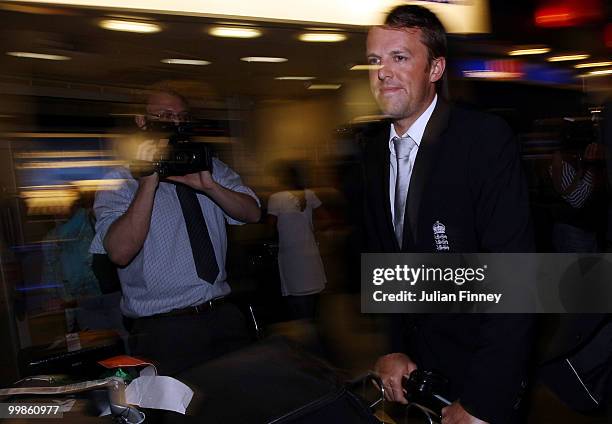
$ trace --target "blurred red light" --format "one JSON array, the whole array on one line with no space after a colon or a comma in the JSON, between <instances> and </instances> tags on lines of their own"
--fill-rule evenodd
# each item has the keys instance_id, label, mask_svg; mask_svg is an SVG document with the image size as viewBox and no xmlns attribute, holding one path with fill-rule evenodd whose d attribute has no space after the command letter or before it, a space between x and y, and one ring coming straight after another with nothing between
<instances>
[{"instance_id":1,"label":"blurred red light","mask_svg":"<svg viewBox=\"0 0 612 424\"><path fill-rule=\"evenodd\" d=\"M545 27L564 27L580 25L586 22L598 19L602 16L602 6L600 0L558 0L552 1L539 2L541 6L536 9L534 18L536 26Z\"/></svg>"},{"instance_id":2,"label":"blurred red light","mask_svg":"<svg viewBox=\"0 0 612 424\"><path fill-rule=\"evenodd\" d=\"M561 27L574 25L576 17L567 7L549 7L536 10L535 19L536 26L549 27Z\"/></svg>"}]
</instances>

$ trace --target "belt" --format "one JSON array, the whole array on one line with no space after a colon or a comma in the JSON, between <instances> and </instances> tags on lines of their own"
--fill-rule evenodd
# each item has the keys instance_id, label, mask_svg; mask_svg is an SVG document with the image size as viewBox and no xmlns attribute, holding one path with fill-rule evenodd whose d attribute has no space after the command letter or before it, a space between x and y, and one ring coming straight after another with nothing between
<instances>
[{"instance_id":1,"label":"belt","mask_svg":"<svg viewBox=\"0 0 612 424\"><path fill-rule=\"evenodd\" d=\"M157 314L142 318L149 318L172 317L190 315L200 315L205 314L212 311L217 307L224 303L224 297L219 297L202 303L198 305L181 308L172 310L168 312Z\"/></svg>"}]
</instances>

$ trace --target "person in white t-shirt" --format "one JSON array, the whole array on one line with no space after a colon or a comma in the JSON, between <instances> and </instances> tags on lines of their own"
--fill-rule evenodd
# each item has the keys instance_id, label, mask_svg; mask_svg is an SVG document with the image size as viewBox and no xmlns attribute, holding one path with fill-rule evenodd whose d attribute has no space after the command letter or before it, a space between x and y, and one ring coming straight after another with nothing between
<instances>
[{"instance_id":1,"label":"person in white t-shirt","mask_svg":"<svg viewBox=\"0 0 612 424\"><path fill-rule=\"evenodd\" d=\"M313 191L305 188L298 170L295 166L289 165L281 169L281 181L284 186L285 190L272 194L268 201L268 212L271 223L278 229L279 245L278 260L282 294L285 298L289 313L291 319L315 318L317 308L319 293L324 290L326 282L326 276L314 233L313 218L313 210L320 207L322 203Z\"/></svg>"}]
</instances>

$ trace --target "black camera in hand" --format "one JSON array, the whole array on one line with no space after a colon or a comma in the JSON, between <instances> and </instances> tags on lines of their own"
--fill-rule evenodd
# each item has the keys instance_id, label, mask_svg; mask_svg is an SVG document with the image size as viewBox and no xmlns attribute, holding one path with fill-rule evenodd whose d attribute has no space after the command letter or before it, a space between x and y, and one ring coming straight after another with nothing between
<instances>
[{"instance_id":1,"label":"black camera in hand","mask_svg":"<svg viewBox=\"0 0 612 424\"><path fill-rule=\"evenodd\" d=\"M434 371L415 369L409 376L404 378L402 382L403 389L406 391L406 398L410 404L413 404L434 418L441 420L441 411L444 407L449 406L451 402L447 400L448 384L448 379Z\"/></svg>"},{"instance_id":2,"label":"black camera in hand","mask_svg":"<svg viewBox=\"0 0 612 424\"><path fill-rule=\"evenodd\" d=\"M191 141L192 133L192 126L188 123L179 123L181 124L167 126L162 129L168 138L168 145L164 148L158 149L154 159L154 164L155 170L161 178L172 176L180 176L205 171L212 171L212 157L210 149L204 144ZM160 128L153 128L153 130L159 132Z\"/></svg>"},{"instance_id":3,"label":"black camera in hand","mask_svg":"<svg viewBox=\"0 0 612 424\"><path fill-rule=\"evenodd\" d=\"M204 143L188 142L183 142L175 144L170 144L165 148L159 149L154 158L153 165L160 178L172 176L182 176L188 174L204 171L212 171L212 156L209 148Z\"/></svg>"},{"instance_id":4,"label":"black camera in hand","mask_svg":"<svg viewBox=\"0 0 612 424\"><path fill-rule=\"evenodd\" d=\"M139 160L132 161L130 165L132 173L135 177L145 176L157 172L160 178L166 178L172 176L183 176L188 174L206 171L212 172L212 152L206 143L195 142L191 140L192 136L191 126L187 123L176 124L164 122L155 124L147 123L147 130L152 140L167 140L167 144L157 143L155 152L149 161Z\"/></svg>"}]
</instances>

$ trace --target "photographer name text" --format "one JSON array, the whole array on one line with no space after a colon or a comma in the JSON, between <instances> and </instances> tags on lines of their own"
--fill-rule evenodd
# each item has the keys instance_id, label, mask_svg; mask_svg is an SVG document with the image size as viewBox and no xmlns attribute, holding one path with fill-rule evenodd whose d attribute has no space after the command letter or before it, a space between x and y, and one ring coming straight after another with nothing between
<instances>
[{"instance_id":1,"label":"photographer name text","mask_svg":"<svg viewBox=\"0 0 612 424\"><path fill-rule=\"evenodd\" d=\"M502 293L475 293L468 290L462 290L457 293L444 293L440 291L436 291L430 292L423 290L417 293L405 290L395 293L386 293L379 290L373 292L373 300L376 302L438 302L442 303L449 302L493 302L498 305L502 297Z\"/></svg>"}]
</instances>

